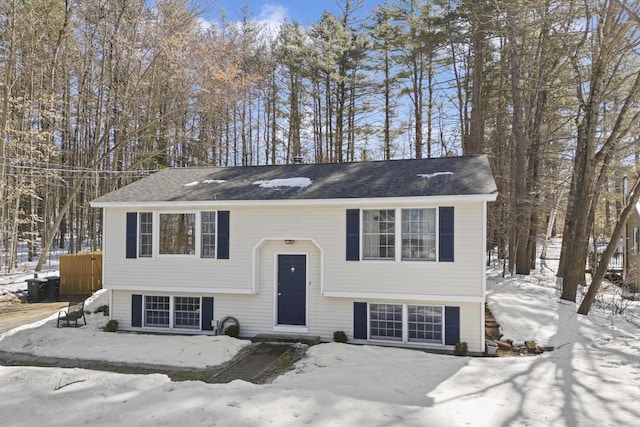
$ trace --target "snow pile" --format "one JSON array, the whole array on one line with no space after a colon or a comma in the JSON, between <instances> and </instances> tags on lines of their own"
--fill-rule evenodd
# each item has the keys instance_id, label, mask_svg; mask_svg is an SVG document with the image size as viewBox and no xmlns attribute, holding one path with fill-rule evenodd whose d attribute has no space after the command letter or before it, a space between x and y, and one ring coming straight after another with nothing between
<instances>
[{"instance_id":1,"label":"snow pile","mask_svg":"<svg viewBox=\"0 0 640 427\"><path fill-rule=\"evenodd\" d=\"M295 177L293 178L282 179L262 180L253 182L254 185L258 185L262 188L271 188L292 187L296 187L303 188L307 187L312 184L312 179L305 177Z\"/></svg>"},{"instance_id":2,"label":"snow pile","mask_svg":"<svg viewBox=\"0 0 640 427\"><path fill-rule=\"evenodd\" d=\"M539 356L498 358L478 358L445 356L404 349L330 343L312 347L293 369L267 385L255 385L240 381L223 384L207 384L197 381L173 382L163 375L128 375L77 369L0 367L0 408L3 426L90 424L96 426L125 425L160 425L293 426L309 424L323 426L458 426L462 425L485 426L515 425L540 426L608 426L637 425L640 414L640 301L630 302L622 317L599 305L589 316L576 315L576 304L560 301L552 269L543 268L526 277L502 278L498 269L489 272L487 300L505 336L516 341L533 339L542 345L555 345L555 350ZM52 322L5 336L0 343L0 350L44 353L107 360L127 360L166 364L172 359L179 366L200 366L214 363L220 354L234 355L246 342L224 337L153 336L100 332L101 314L91 314L88 327L56 329ZM86 305L97 307L103 295ZM26 405L37 410L17 411Z\"/></svg>"},{"instance_id":3,"label":"snow pile","mask_svg":"<svg viewBox=\"0 0 640 427\"><path fill-rule=\"evenodd\" d=\"M250 345L248 341L238 340L225 336L190 336L156 335L125 333L111 333L102 331L109 318L101 312L94 313L98 307L108 303L107 292L102 289L85 302L87 326L56 328L57 314L37 323L14 329L0 336L0 351L32 354L38 356L100 360L136 364L147 364L203 368L222 364L232 359L243 347Z\"/></svg>"}]
</instances>

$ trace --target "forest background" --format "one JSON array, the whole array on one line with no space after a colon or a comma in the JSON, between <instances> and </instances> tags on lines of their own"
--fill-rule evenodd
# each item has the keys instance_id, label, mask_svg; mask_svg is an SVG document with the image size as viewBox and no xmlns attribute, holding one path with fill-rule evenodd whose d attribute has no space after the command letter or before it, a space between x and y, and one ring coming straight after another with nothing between
<instances>
[{"instance_id":1,"label":"forest background","mask_svg":"<svg viewBox=\"0 0 640 427\"><path fill-rule=\"evenodd\" d=\"M637 202L640 170L640 3L620 0L484 0L391 0L365 11L363 0L337 0L339 13L326 12L310 26L287 20L277 27L256 20L249 5L241 8L237 22L204 0L0 0L0 268L7 273L18 267L17 241L27 241L30 260L39 257L38 271L52 246L73 252L101 246L101 212L88 205L88 201L165 167L263 165L302 162L343 162L486 154L491 163L500 194L488 212L488 241L505 260L505 273L528 274L535 266L536 242L556 232L564 234L559 276L563 277L563 299L575 301L578 285L585 283L585 266L590 242L612 242L611 253L622 235L623 225Z\"/></svg>"}]
</instances>

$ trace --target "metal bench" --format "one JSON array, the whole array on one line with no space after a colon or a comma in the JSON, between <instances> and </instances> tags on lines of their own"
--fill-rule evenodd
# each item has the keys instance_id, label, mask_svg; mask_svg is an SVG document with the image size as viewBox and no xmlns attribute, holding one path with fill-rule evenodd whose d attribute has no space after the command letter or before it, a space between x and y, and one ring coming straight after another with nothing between
<instances>
[{"instance_id":1,"label":"metal bench","mask_svg":"<svg viewBox=\"0 0 640 427\"><path fill-rule=\"evenodd\" d=\"M71 303L70 301L68 308L59 312L57 322L57 327L60 327L60 321L67 321L67 326L71 326L71 321L74 321L75 325L73 326L78 327L78 321L81 317L83 320L85 325L87 324L84 312L84 301L78 303Z\"/></svg>"}]
</instances>

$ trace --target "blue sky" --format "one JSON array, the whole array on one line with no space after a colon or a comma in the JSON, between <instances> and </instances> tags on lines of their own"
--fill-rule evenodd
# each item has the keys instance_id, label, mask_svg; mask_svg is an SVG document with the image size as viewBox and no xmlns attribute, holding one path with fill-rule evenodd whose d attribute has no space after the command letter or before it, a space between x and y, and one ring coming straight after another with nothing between
<instances>
[{"instance_id":1,"label":"blue sky","mask_svg":"<svg viewBox=\"0 0 640 427\"><path fill-rule=\"evenodd\" d=\"M246 5L250 5L250 10L253 14L254 18L260 21L274 21L281 22L286 18L290 20L296 20L305 26L313 24L319 21L325 9L335 14L340 14L341 11L338 0L223 0L211 0L212 6L208 12L206 17L214 21L221 8L225 8L229 20L237 20L241 18L241 8ZM381 4L384 0L364 0L364 6L361 13L364 17L376 4Z\"/></svg>"}]
</instances>

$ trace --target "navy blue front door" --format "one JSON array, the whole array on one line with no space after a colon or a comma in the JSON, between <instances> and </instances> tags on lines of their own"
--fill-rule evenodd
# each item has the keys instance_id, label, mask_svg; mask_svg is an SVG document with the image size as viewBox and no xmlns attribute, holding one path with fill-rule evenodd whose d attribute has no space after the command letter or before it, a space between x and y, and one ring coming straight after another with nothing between
<instances>
[{"instance_id":1,"label":"navy blue front door","mask_svg":"<svg viewBox=\"0 0 640 427\"><path fill-rule=\"evenodd\" d=\"M278 255L278 275L277 306L277 325L306 325L306 255Z\"/></svg>"}]
</instances>

